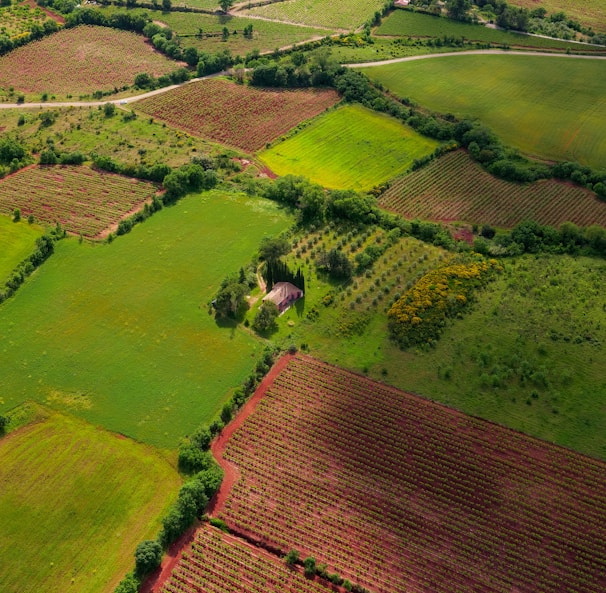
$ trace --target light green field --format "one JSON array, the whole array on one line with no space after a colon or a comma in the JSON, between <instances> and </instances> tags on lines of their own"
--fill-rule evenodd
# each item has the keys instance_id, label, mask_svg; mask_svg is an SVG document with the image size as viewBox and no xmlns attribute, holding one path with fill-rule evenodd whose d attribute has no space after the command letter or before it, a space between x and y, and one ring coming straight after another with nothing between
<instances>
[{"instance_id":1,"label":"light green field","mask_svg":"<svg viewBox=\"0 0 606 593\"><path fill-rule=\"evenodd\" d=\"M293 174L302 175L328 188L365 190L394 177L408 168L414 160L430 153L438 146L437 142L421 136L391 117L373 111L356 104L342 107L321 116L297 134L259 154L259 158L273 171L279 175Z\"/></svg>"},{"instance_id":2,"label":"light green field","mask_svg":"<svg viewBox=\"0 0 606 593\"><path fill-rule=\"evenodd\" d=\"M4 216L0 216L0 287L16 266L30 255L35 250L35 240L43 234L43 229L37 225L29 225L25 220L15 224L10 217Z\"/></svg>"},{"instance_id":3,"label":"light green field","mask_svg":"<svg viewBox=\"0 0 606 593\"><path fill-rule=\"evenodd\" d=\"M606 4L601 0L541 0L538 2L535 0L509 0L510 4L527 8L532 10L540 6L544 7L550 14L562 11L570 18L572 18L584 25L592 27L596 31L606 32Z\"/></svg>"},{"instance_id":4,"label":"light green field","mask_svg":"<svg viewBox=\"0 0 606 593\"><path fill-rule=\"evenodd\" d=\"M507 145L513 146L530 155L547 159L576 161L597 168L606 166L606 118L602 117L606 109L606 60L559 57L500 55L455 55L442 58L429 59L368 68L363 71L374 80L379 81L400 97L408 97L424 107L443 113L452 113L459 117L477 118L494 130Z\"/></svg>"},{"instance_id":5,"label":"light green field","mask_svg":"<svg viewBox=\"0 0 606 593\"><path fill-rule=\"evenodd\" d=\"M151 448L94 427L72 417L52 413L48 419L32 424L0 439L0 572L0 590L4 593L64 593L71 590L80 593L111 592L126 572L132 568L134 551L140 540L155 538L160 526L160 518L177 493L181 480L174 468Z\"/></svg>"},{"instance_id":6,"label":"light green field","mask_svg":"<svg viewBox=\"0 0 606 593\"><path fill-rule=\"evenodd\" d=\"M340 29L350 31L362 26L365 22L373 17L374 13L382 7L384 3L380 0L355 0L351 1L345 0L288 0L283 2L279 2L242 11L243 14L249 14L286 22Z\"/></svg>"},{"instance_id":7,"label":"light green field","mask_svg":"<svg viewBox=\"0 0 606 593\"><path fill-rule=\"evenodd\" d=\"M179 438L217 414L230 389L238 384L253 367L253 355L263 347L251 334L218 326L206 307L226 274L247 263L264 235L274 235L287 227L291 222L273 203L236 194L215 191L185 198L175 206L167 208L109 245L80 245L76 239L62 240L56 247L56 252L20 289L18 294L0 307L0 368L2 372L2 412L29 398L71 412L103 427L161 447L174 448Z\"/></svg>"},{"instance_id":8,"label":"light green field","mask_svg":"<svg viewBox=\"0 0 606 593\"><path fill-rule=\"evenodd\" d=\"M606 265L604 260L563 256L529 257L506 263L506 273L484 291L471 311L447 328L434 350L428 352L400 351L386 340L376 353L384 359L372 367L371 375L461 410L598 458L606 459L606 357L604 347L606 340L602 294Z\"/></svg>"},{"instance_id":9,"label":"light green field","mask_svg":"<svg viewBox=\"0 0 606 593\"><path fill-rule=\"evenodd\" d=\"M548 39L489 28L478 24L464 23L441 17L404 10L396 10L376 29L375 34L381 36L441 37L446 36L463 37L467 41L472 41L527 48L569 50L576 52L597 51L604 52L604 48L596 46L581 46L561 40Z\"/></svg>"}]
</instances>

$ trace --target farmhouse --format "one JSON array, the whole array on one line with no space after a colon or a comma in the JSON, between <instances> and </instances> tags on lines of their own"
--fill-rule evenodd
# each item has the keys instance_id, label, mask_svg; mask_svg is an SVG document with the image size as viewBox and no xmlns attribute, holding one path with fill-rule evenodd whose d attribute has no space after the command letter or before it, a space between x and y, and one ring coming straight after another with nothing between
<instances>
[{"instance_id":1,"label":"farmhouse","mask_svg":"<svg viewBox=\"0 0 606 593\"><path fill-rule=\"evenodd\" d=\"M410 2L410 0L397 0L394 2L394 6L397 7L408 7Z\"/></svg>"},{"instance_id":2,"label":"farmhouse","mask_svg":"<svg viewBox=\"0 0 606 593\"><path fill-rule=\"evenodd\" d=\"M277 282L272 289L263 299L263 301L270 301L275 303L280 314L289 308L295 301L304 296L303 291L291 283L289 282Z\"/></svg>"}]
</instances>

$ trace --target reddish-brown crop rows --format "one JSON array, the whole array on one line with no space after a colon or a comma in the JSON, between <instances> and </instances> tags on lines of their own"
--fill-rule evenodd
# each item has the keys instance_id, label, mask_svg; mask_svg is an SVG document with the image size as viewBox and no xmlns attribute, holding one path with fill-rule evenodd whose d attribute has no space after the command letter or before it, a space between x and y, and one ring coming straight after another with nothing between
<instances>
[{"instance_id":1,"label":"reddish-brown crop rows","mask_svg":"<svg viewBox=\"0 0 606 593\"><path fill-rule=\"evenodd\" d=\"M233 529L281 550L298 549L303 557L311 555L354 583L359 583L375 593L401 591L420 593L603 592L606 588L606 464L449 409L307 357L296 356L278 376L259 405L228 443L225 457L239 468L240 478L219 513Z\"/></svg>"},{"instance_id":2,"label":"reddish-brown crop rows","mask_svg":"<svg viewBox=\"0 0 606 593\"><path fill-rule=\"evenodd\" d=\"M606 202L599 201L591 191L571 184L552 180L544 180L528 185L515 184L494 177L485 171L463 151L456 151L432 162L428 166L394 181L389 189L381 197L378 203L381 207L398 213L407 218L483 223L506 227L512 227L523 220L531 219L543 224L558 226L567 220L581 226L596 224L606 226Z\"/></svg>"},{"instance_id":3,"label":"reddish-brown crop rows","mask_svg":"<svg viewBox=\"0 0 606 593\"><path fill-rule=\"evenodd\" d=\"M37 221L54 226L58 221L69 232L89 237L97 237L127 214L151 199L157 189L153 184L113 174L98 172L87 167L67 166L28 167L0 181L0 212L11 215L15 209L20 209L22 218L27 218L31 213Z\"/></svg>"},{"instance_id":4,"label":"reddish-brown crop rows","mask_svg":"<svg viewBox=\"0 0 606 593\"><path fill-rule=\"evenodd\" d=\"M183 557L169 579L161 589L161 593L232 593L238 591L250 593L326 593L326 588L319 583L305 578L301 570L288 568L282 560L205 524L197 532L192 547Z\"/></svg>"},{"instance_id":5,"label":"reddish-brown crop rows","mask_svg":"<svg viewBox=\"0 0 606 593\"><path fill-rule=\"evenodd\" d=\"M169 92L146 99L137 104L137 108L187 132L250 152L261 149L268 143L305 120L319 114L340 100L335 90L324 89L299 89L295 90L277 89L263 89L236 84L222 79L211 79L182 86Z\"/></svg>"},{"instance_id":6,"label":"reddish-brown crop rows","mask_svg":"<svg viewBox=\"0 0 606 593\"><path fill-rule=\"evenodd\" d=\"M13 87L19 91L27 93L87 94L99 90L111 90L115 87L120 88L125 85L132 85L136 74L146 72L155 76L169 73L179 65L155 50L141 35L106 27L80 26L62 30L55 34L19 48L0 58L0 87Z\"/></svg>"}]
</instances>

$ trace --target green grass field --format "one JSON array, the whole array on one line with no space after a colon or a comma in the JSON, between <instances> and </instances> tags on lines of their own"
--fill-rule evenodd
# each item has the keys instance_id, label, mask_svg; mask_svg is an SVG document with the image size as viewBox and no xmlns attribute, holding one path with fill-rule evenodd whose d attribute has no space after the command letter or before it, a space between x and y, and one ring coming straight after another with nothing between
<instances>
[{"instance_id":1,"label":"green grass field","mask_svg":"<svg viewBox=\"0 0 606 593\"><path fill-rule=\"evenodd\" d=\"M71 590L80 593L111 592L126 572L132 568L134 551L139 541L155 537L160 526L159 519L177 493L181 480L175 469L150 448L94 427L80 420L55 413L0 439L0 523L2 527L0 538L0 590L4 593L64 593Z\"/></svg>"},{"instance_id":2,"label":"green grass field","mask_svg":"<svg viewBox=\"0 0 606 593\"><path fill-rule=\"evenodd\" d=\"M562 11L570 18L577 20L583 25L592 27L596 31L606 32L606 4L601 0L541 0L539 5L546 9L550 14ZM532 10L538 6L536 0L510 0L510 4L527 8Z\"/></svg>"},{"instance_id":3,"label":"green grass field","mask_svg":"<svg viewBox=\"0 0 606 593\"><path fill-rule=\"evenodd\" d=\"M282 142L259 154L259 158L273 171L279 175L291 174L302 175L328 188L366 190L405 171L415 159L430 153L438 146L437 142L423 137L389 116L377 113L358 105L349 105L330 112L318 118L300 132Z\"/></svg>"},{"instance_id":4,"label":"green grass field","mask_svg":"<svg viewBox=\"0 0 606 593\"><path fill-rule=\"evenodd\" d=\"M398 96L410 98L424 107L443 113L452 113L459 117L477 118L496 132L506 144L517 148L530 155L547 159L576 161L594 167L604 167L606 163L606 119L602 116L606 108L606 61L560 57L535 57L508 55L470 56L456 55L445 57L367 68L363 71L374 80L381 82Z\"/></svg>"},{"instance_id":5,"label":"green grass field","mask_svg":"<svg viewBox=\"0 0 606 593\"><path fill-rule=\"evenodd\" d=\"M505 263L506 273L478 296L478 302L463 319L454 321L445 331L436 348L428 352L400 351L386 340L378 352L384 358L371 369L371 375L464 411L595 457L606 459L606 364L603 345L606 341L602 292L606 263L598 259L547 256L527 257Z\"/></svg>"},{"instance_id":6,"label":"green grass field","mask_svg":"<svg viewBox=\"0 0 606 593\"><path fill-rule=\"evenodd\" d=\"M2 285L7 278L19 263L25 259L35 250L35 240L43 234L43 229L37 225L30 225L24 221L16 223L9 216L0 216L0 285Z\"/></svg>"},{"instance_id":7,"label":"green grass field","mask_svg":"<svg viewBox=\"0 0 606 593\"><path fill-rule=\"evenodd\" d=\"M358 28L373 16L375 12L383 6L383 2L379 0L357 0L353 1L341 0L332 1L326 0L295 0L286 2L279 2L242 11L244 15L248 13L252 15L273 19L285 22L332 28L349 31Z\"/></svg>"},{"instance_id":8,"label":"green grass field","mask_svg":"<svg viewBox=\"0 0 606 593\"><path fill-rule=\"evenodd\" d=\"M20 289L18 294L0 307L0 364L3 389L0 413L29 398L71 412L101 426L167 449L176 446L179 438L217 413L231 388L237 385L254 365L253 355L263 347L250 334L219 326L207 312L207 304L225 275L247 263L264 235L274 235L289 226L291 220L271 202L218 191L187 197L173 207L167 208L110 245L90 245L70 239L59 243L53 256Z\"/></svg>"},{"instance_id":9,"label":"green grass field","mask_svg":"<svg viewBox=\"0 0 606 593\"><path fill-rule=\"evenodd\" d=\"M375 31L375 35L382 36L436 37L451 36L458 38L464 37L467 41L471 41L516 47L557 50L564 50L569 49L574 52L597 51L604 52L604 48L588 46L581 46L561 40L547 39L498 30L475 24L459 22L450 19L404 10L395 10Z\"/></svg>"}]
</instances>

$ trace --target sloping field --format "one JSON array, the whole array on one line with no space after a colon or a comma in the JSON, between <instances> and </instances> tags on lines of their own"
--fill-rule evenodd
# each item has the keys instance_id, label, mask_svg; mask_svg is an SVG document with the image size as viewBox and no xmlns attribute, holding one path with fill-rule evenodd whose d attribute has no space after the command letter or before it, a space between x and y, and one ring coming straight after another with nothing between
<instances>
[{"instance_id":1,"label":"sloping field","mask_svg":"<svg viewBox=\"0 0 606 593\"><path fill-rule=\"evenodd\" d=\"M43 234L43 229L38 225L30 225L23 221L15 224L10 217L0 216L0 286L4 281L20 262L29 256L35 250L35 240Z\"/></svg>"},{"instance_id":2,"label":"sloping field","mask_svg":"<svg viewBox=\"0 0 606 593\"><path fill-rule=\"evenodd\" d=\"M492 176L463 151L457 151L445 155L419 170L393 181L390 187L379 199L380 206L410 219L453 221L462 221L506 227L512 227L524 220L532 220L557 227L568 220L582 227L597 224L606 227L606 202L598 200L593 192L569 183L547 180L525 185L508 182Z\"/></svg>"},{"instance_id":3,"label":"sloping field","mask_svg":"<svg viewBox=\"0 0 606 593\"><path fill-rule=\"evenodd\" d=\"M236 591L245 591L249 593L327 593L326 587L303 576L302 571L287 567L283 560L260 549L253 547L237 538L206 525L198 529L192 548L188 553L188 557L182 559L170 578L161 589L161 593L205 593L209 591L216 593L232 593Z\"/></svg>"},{"instance_id":4,"label":"sloping field","mask_svg":"<svg viewBox=\"0 0 606 593\"><path fill-rule=\"evenodd\" d=\"M606 109L606 60L559 57L503 55L450 55L443 57L368 68L363 71L374 80L379 81L400 97L408 97L423 106L442 113L452 113L459 117L477 118L494 130L505 143L531 155L556 160L571 160L597 168L606 166L606 119L602 116Z\"/></svg>"},{"instance_id":5,"label":"sloping field","mask_svg":"<svg viewBox=\"0 0 606 593\"><path fill-rule=\"evenodd\" d=\"M381 36L441 37L446 36L463 37L467 40L488 43L507 45L514 47L518 47L542 49L553 49L577 51L606 53L606 48L597 46L585 45L581 46L561 40L549 39L501 30L491 28L477 24L465 23L441 17L404 10L396 10L389 15L376 30L375 34Z\"/></svg>"},{"instance_id":6,"label":"sloping field","mask_svg":"<svg viewBox=\"0 0 606 593\"><path fill-rule=\"evenodd\" d=\"M249 10L242 10L243 14L249 14L253 16L259 16L286 22L340 29L349 31L357 28L373 17L374 13L383 6L383 2L379 0L356 0L352 1L342 0L289 0L282 2L276 2L265 6L255 7Z\"/></svg>"},{"instance_id":7,"label":"sloping field","mask_svg":"<svg viewBox=\"0 0 606 593\"><path fill-rule=\"evenodd\" d=\"M297 549L303 559L310 554L351 581L378 593L413 591L417 593L506 593L527 591L595 593L606 588L606 551L602 544L606 535L606 468L605 464L444 407L307 357L298 356L279 374L260 403L228 443L225 457L239 469L241 475L220 514L230 527L282 550Z\"/></svg>"},{"instance_id":8,"label":"sloping field","mask_svg":"<svg viewBox=\"0 0 606 593\"><path fill-rule=\"evenodd\" d=\"M431 153L438 146L438 142L422 136L400 122L386 115L375 112L356 104L345 106L326 114L295 135L259 154L259 158L277 175L293 174L302 175L328 188L368 190L374 186L404 172L414 160Z\"/></svg>"},{"instance_id":9,"label":"sloping field","mask_svg":"<svg viewBox=\"0 0 606 593\"><path fill-rule=\"evenodd\" d=\"M175 447L179 438L218 413L231 388L239 384L254 365L254 355L262 345L249 334L230 327L220 327L207 312L207 305L228 271L237 270L248 262L263 236L276 234L289 227L290 219L271 202L238 194L215 191L186 197L177 204L158 213L109 245L79 243L76 239L65 239L57 244L53 256L21 287L17 296L0 305L0 366L2 378L2 399L0 413L30 398L60 410L67 410L94 423L143 441L167 448Z\"/></svg>"},{"instance_id":10,"label":"sloping field","mask_svg":"<svg viewBox=\"0 0 606 593\"><path fill-rule=\"evenodd\" d=\"M167 462L150 448L96 428L72 417L54 414L46 420L33 424L0 439L0 525L0 590L4 593L63 593L72 590L82 593L109 593L132 566L134 550L141 540L154 537L160 526L159 518L174 498L181 482L179 475Z\"/></svg>"},{"instance_id":11,"label":"sloping field","mask_svg":"<svg viewBox=\"0 0 606 593\"><path fill-rule=\"evenodd\" d=\"M154 96L137 103L137 109L193 134L250 152L258 150L266 144L303 121L319 114L340 100L335 90L303 90L263 89L241 85L222 79L212 79L182 86L169 92Z\"/></svg>"},{"instance_id":12,"label":"sloping field","mask_svg":"<svg viewBox=\"0 0 606 593\"><path fill-rule=\"evenodd\" d=\"M0 87L14 87L17 92L32 93L71 94L75 96L100 90L110 90L133 84L136 74L144 72L156 76L169 73L179 65L158 52L140 35L107 27L79 26L62 30L55 34L19 48L0 58Z\"/></svg>"},{"instance_id":13,"label":"sloping field","mask_svg":"<svg viewBox=\"0 0 606 593\"><path fill-rule=\"evenodd\" d=\"M606 6L602 0L541 0L538 2L535 0L510 0L510 4L527 8L531 10L540 6L545 8L549 14L564 11L567 17L572 18L578 21L582 24L590 27L597 31L606 32Z\"/></svg>"},{"instance_id":14,"label":"sloping field","mask_svg":"<svg viewBox=\"0 0 606 593\"><path fill-rule=\"evenodd\" d=\"M134 209L140 209L145 201L149 201L158 189L151 183L113 174L98 171L82 166L43 166L23 169L15 174L0 181L0 212L8 214L19 208L23 217L33 214L36 220L42 223L53 226L58 222L69 232L92 238L98 236Z\"/></svg>"}]
</instances>

